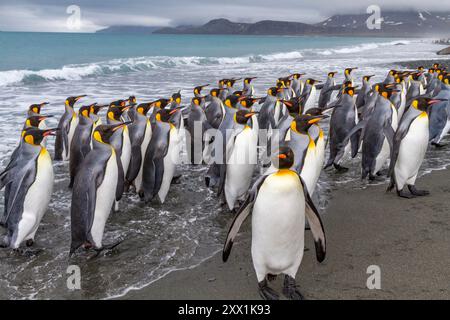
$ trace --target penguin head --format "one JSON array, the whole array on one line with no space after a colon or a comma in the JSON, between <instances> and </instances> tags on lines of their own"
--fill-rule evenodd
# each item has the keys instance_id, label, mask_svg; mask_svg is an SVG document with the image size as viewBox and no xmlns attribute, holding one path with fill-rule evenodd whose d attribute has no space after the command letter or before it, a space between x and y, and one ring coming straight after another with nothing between
<instances>
[{"instance_id":1,"label":"penguin head","mask_svg":"<svg viewBox=\"0 0 450 320\"><path fill-rule=\"evenodd\" d=\"M389 100L392 96L393 94L401 92L398 88L397 90L395 84L392 85L390 85L380 86L379 91L380 95Z\"/></svg>"},{"instance_id":2,"label":"penguin head","mask_svg":"<svg viewBox=\"0 0 450 320\"><path fill-rule=\"evenodd\" d=\"M352 71L358 69L358 67L355 67L351 68L346 68L344 71L345 75L349 75L348 76L352 74L350 73L354 72Z\"/></svg>"},{"instance_id":3,"label":"penguin head","mask_svg":"<svg viewBox=\"0 0 450 320\"><path fill-rule=\"evenodd\" d=\"M421 76L422 76L423 73L420 70L419 72L415 72L410 74L411 79L416 80L414 81L419 81Z\"/></svg>"},{"instance_id":4,"label":"penguin head","mask_svg":"<svg viewBox=\"0 0 450 320\"><path fill-rule=\"evenodd\" d=\"M125 100L119 99L121 100L117 100L110 103L110 107L125 107L127 103L127 100Z\"/></svg>"},{"instance_id":5,"label":"penguin head","mask_svg":"<svg viewBox=\"0 0 450 320\"><path fill-rule=\"evenodd\" d=\"M329 78L334 78L334 76L339 72L334 71L333 72L329 72L328 75Z\"/></svg>"},{"instance_id":6,"label":"penguin head","mask_svg":"<svg viewBox=\"0 0 450 320\"><path fill-rule=\"evenodd\" d=\"M272 87L268 89L267 92L268 95L276 97L277 95L283 91L283 88L279 87Z\"/></svg>"},{"instance_id":7,"label":"penguin head","mask_svg":"<svg viewBox=\"0 0 450 320\"><path fill-rule=\"evenodd\" d=\"M363 81L367 82L371 81L369 80L375 75L367 75L363 77Z\"/></svg>"},{"instance_id":8,"label":"penguin head","mask_svg":"<svg viewBox=\"0 0 450 320\"><path fill-rule=\"evenodd\" d=\"M107 116L109 120L116 121L121 121L121 117L124 112L128 110L132 106L127 106L125 107L111 107L108 109Z\"/></svg>"},{"instance_id":9,"label":"penguin head","mask_svg":"<svg viewBox=\"0 0 450 320\"><path fill-rule=\"evenodd\" d=\"M398 73L396 70L392 69L389 71L389 75L394 76Z\"/></svg>"},{"instance_id":10,"label":"penguin head","mask_svg":"<svg viewBox=\"0 0 450 320\"><path fill-rule=\"evenodd\" d=\"M244 94L242 90L238 90L236 91L235 91L231 94L238 97L244 96L242 95Z\"/></svg>"},{"instance_id":11,"label":"penguin head","mask_svg":"<svg viewBox=\"0 0 450 320\"><path fill-rule=\"evenodd\" d=\"M37 104L33 104L29 106L29 111L39 114L41 112L41 108L44 106L49 104L49 102L42 102L44 103Z\"/></svg>"},{"instance_id":12,"label":"penguin head","mask_svg":"<svg viewBox=\"0 0 450 320\"><path fill-rule=\"evenodd\" d=\"M237 79L235 78L231 79L228 79L226 83L226 86L229 88L233 88L233 87L236 82L237 81L241 79L237 78Z\"/></svg>"},{"instance_id":13,"label":"penguin head","mask_svg":"<svg viewBox=\"0 0 450 320\"><path fill-rule=\"evenodd\" d=\"M38 128L41 122L48 118L53 117L52 115L35 115L37 116L32 116L27 118L25 124L26 127L34 127Z\"/></svg>"},{"instance_id":14,"label":"penguin head","mask_svg":"<svg viewBox=\"0 0 450 320\"><path fill-rule=\"evenodd\" d=\"M78 112L79 116L86 117L84 118L89 118L91 107L90 105L86 105L88 106L84 106L80 107L79 111Z\"/></svg>"},{"instance_id":15,"label":"penguin head","mask_svg":"<svg viewBox=\"0 0 450 320\"><path fill-rule=\"evenodd\" d=\"M440 64L438 63L434 63L433 66L434 69L436 69L440 68Z\"/></svg>"},{"instance_id":16,"label":"penguin head","mask_svg":"<svg viewBox=\"0 0 450 320\"><path fill-rule=\"evenodd\" d=\"M290 76L288 77L278 78L277 81L277 86L280 86L285 88L289 86L288 83L290 84Z\"/></svg>"},{"instance_id":17,"label":"penguin head","mask_svg":"<svg viewBox=\"0 0 450 320\"><path fill-rule=\"evenodd\" d=\"M260 100L260 98L242 97L239 100L241 106L247 109L251 109L251 108L254 104Z\"/></svg>"},{"instance_id":18,"label":"penguin head","mask_svg":"<svg viewBox=\"0 0 450 320\"><path fill-rule=\"evenodd\" d=\"M204 103L205 100L204 97L193 97L191 101L191 105L193 106L197 106L201 107Z\"/></svg>"},{"instance_id":19,"label":"penguin head","mask_svg":"<svg viewBox=\"0 0 450 320\"><path fill-rule=\"evenodd\" d=\"M450 73L448 73L444 78L442 82L447 85L450 85Z\"/></svg>"},{"instance_id":20,"label":"penguin head","mask_svg":"<svg viewBox=\"0 0 450 320\"><path fill-rule=\"evenodd\" d=\"M448 101L444 99L438 99L426 97L425 97L422 96L417 98L412 101L411 106L416 109L422 111L428 111L429 107L435 104L444 101Z\"/></svg>"},{"instance_id":21,"label":"penguin head","mask_svg":"<svg viewBox=\"0 0 450 320\"><path fill-rule=\"evenodd\" d=\"M258 113L247 110L238 110L234 115L234 121L239 124L244 125L246 125L251 117L256 114Z\"/></svg>"},{"instance_id":22,"label":"penguin head","mask_svg":"<svg viewBox=\"0 0 450 320\"><path fill-rule=\"evenodd\" d=\"M130 96L127 100L128 104L133 106L137 104L137 100L135 96Z\"/></svg>"},{"instance_id":23,"label":"penguin head","mask_svg":"<svg viewBox=\"0 0 450 320\"><path fill-rule=\"evenodd\" d=\"M305 115L295 115L295 117L291 124L291 130L292 130L297 133L303 134L307 134L310 127L314 124L327 117L327 116L321 114L317 115L303 114Z\"/></svg>"},{"instance_id":24,"label":"penguin head","mask_svg":"<svg viewBox=\"0 0 450 320\"><path fill-rule=\"evenodd\" d=\"M350 96L354 96L355 92L355 90L356 88L352 86L347 86L343 89L343 93L348 95Z\"/></svg>"},{"instance_id":25,"label":"penguin head","mask_svg":"<svg viewBox=\"0 0 450 320\"><path fill-rule=\"evenodd\" d=\"M158 108L160 109L164 109L170 102L171 104L171 100L170 99L166 99L163 98L159 99L153 102L153 105Z\"/></svg>"},{"instance_id":26,"label":"penguin head","mask_svg":"<svg viewBox=\"0 0 450 320\"><path fill-rule=\"evenodd\" d=\"M429 68L428 71L429 74L434 74L435 70L434 68Z\"/></svg>"},{"instance_id":27,"label":"penguin head","mask_svg":"<svg viewBox=\"0 0 450 320\"><path fill-rule=\"evenodd\" d=\"M223 89L215 88L210 90L210 95L213 97L219 97L220 93Z\"/></svg>"},{"instance_id":28,"label":"penguin head","mask_svg":"<svg viewBox=\"0 0 450 320\"><path fill-rule=\"evenodd\" d=\"M254 79L257 79L257 77L248 77L244 79L244 83L245 85L249 85Z\"/></svg>"},{"instance_id":29,"label":"penguin head","mask_svg":"<svg viewBox=\"0 0 450 320\"><path fill-rule=\"evenodd\" d=\"M122 123L110 125L100 125L95 128L93 135L94 140L98 142L108 144L110 143L110 139L117 130L131 123L132 122L124 122Z\"/></svg>"},{"instance_id":30,"label":"penguin head","mask_svg":"<svg viewBox=\"0 0 450 320\"><path fill-rule=\"evenodd\" d=\"M316 83L320 82L320 81L310 78L309 77L306 81L307 84L312 85L316 84Z\"/></svg>"},{"instance_id":31,"label":"penguin head","mask_svg":"<svg viewBox=\"0 0 450 320\"><path fill-rule=\"evenodd\" d=\"M90 106L90 114L97 115L100 110L106 107L108 107L108 105L100 105L96 103L95 103L91 105Z\"/></svg>"},{"instance_id":32,"label":"penguin head","mask_svg":"<svg viewBox=\"0 0 450 320\"><path fill-rule=\"evenodd\" d=\"M151 103L143 103L139 104L136 108L137 113L141 114L142 115L146 116L148 112L154 104L154 102L149 102Z\"/></svg>"},{"instance_id":33,"label":"penguin head","mask_svg":"<svg viewBox=\"0 0 450 320\"><path fill-rule=\"evenodd\" d=\"M286 146L282 146L275 155L272 161L274 166L278 169L288 169L292 167L294 163L294 153L291 148Z\"/></svg>"},{"instance_id":34,"label":"penguin head","mask_svg":"<svg viewBox=\"0 0 450 320\"><path fill-rule=\"evenodd\" d=\"M419 72L424 72L424 66L418 66L417 69Z\"/></svg>"},{"instance_id":35,"label":"penguin head","mask_svg":"<svg viewBox=\"0 0 450 320\"><path fill-rule=\"evenodd\" d=\"M173 103L173 102L179 105L181 102L181 91L177 91L179 92L174 93L169 100L169 103Z\"/></svg>"},{"instance_id":36,"label":"penguin head","mask_svg":"<svg viewBox=\"0 0 450 320\"><path fill-rule=\"evenodd\" d=\"M324 111L319 108L310 108L309 110L308 108L306 115L307 115L319 118L320 119L319 121L323 119L329 118L329 115L323 114L322 112Z\"/></svg>"},{"instance_id":37,"label":"penguin head","mask_svg":"<svg viewBox=\"0 0 450 320\"><path fill-rule=\"evenodd\" d=\"M239 101L239 97L235 95L230 95L225 99L224 104L224 105L230 108L235 108L238 106L236 106Z\"/></svg>"},{"instance_id":38,"label":"penguin head","mask_svg":"<svg viewBox=\"0 0 450 320\"><path fill-rule=\"evenodd\" d=\"M170 123L170 121L172 117L175 113L179 111L179 109L175 108L177 109L170 109L172 110L166 109L162 109L158 110L155 116L156 120L160 122L163 122Z\"/></svg>"},{"instance_id":39,"label":"penguin head","mask_svg":"<svg viewBox=\"0 0 450 320\"><path fill-rule=\"evenodd\" d=\"M291 74L290 78L291 77L296 80L298 80L305 74L299 73L293 73L295 74Z\"/></svg>"},{"instance_id":40,"label":"penguin head","mask_svg":"<svg viewBox=\"0 0 450 320\"><path fill-rule=\"evenodd\" d=\"M44 138L48 136L55 135L55 132L60 129L56 128L42 130L35 127L29 127L22 131L22 138L24 142L30 145L40 145Z\"/></svg>"},{"instance_id":41,"label":"penguin head","mask_svg":"<svg viewBox=\"0 0 450 320\"><path fill-rule=\"evenodd\" d=\"M289 113L294 115L303 113L303 109L304 105L303 101L301 97L294 97L289 100L280 100L286 107L287 108Z\"/></svg>"},{"instance_id":42,"label":"penguin head","mask_svg":"<svg viewBox=\"0 0 450 320\"><path fill-rule=\"evenodd\" d=\"M65 101L65 105L73 108L75 103L79 100L84 97L86 97L86 95L79 95L81 96L76 96L68 97Z\"/></svg>"},{"instance_id":43,"label":"penguin head","mask_svg":"<svg viewBox=\"0 0 450 320\"><path fill-rule=\"evenodd\" d=\"M223 89L223 87L224 89L227 83L228 83L229 79L222 79L218 81L218 84L219 88Z\"/></svg>"},{"instance_id":44,"label":"penguin head","mask_svg":"<svg viewBox=\"0 0 450 320\"><path fill-rule=\"evenodd\" d=\"M195 95L201 95L201 91L206 87L210 85L208 84L204 85L195 87L193 91Z\"/></svg>"}]
</instances>

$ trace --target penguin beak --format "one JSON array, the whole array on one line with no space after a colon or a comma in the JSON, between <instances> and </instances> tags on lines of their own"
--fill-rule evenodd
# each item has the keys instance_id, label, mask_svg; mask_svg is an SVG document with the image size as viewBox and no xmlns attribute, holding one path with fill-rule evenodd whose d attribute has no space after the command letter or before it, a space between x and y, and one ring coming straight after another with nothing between
<instances>
[{"instance_id":1,"label":"penguin beak","mask_svg":"<svg viewBox=\"0 0 450 320\"><path fill-rule=\"evenodd\" d=\"M328 115L317 115L319 116L315 116L315 118L309 120L308 122L309 124L313 124L318 122L321 121L321 120L329 117Z\"/></svg>"},{"instance_id":2,"label":"penguin beak","mask_svg":"<svg viewBox=\"0 0 450 320\"><path fill-rule=\"evenodd\" d=\"M290 108L293 107L293 103L289 101L285 100L281 100L282 103L286 105L286 106Z\"/></svg>"},{"instance_id":3,"label":"penguin beak","mask_svg":"<svg viewBox=\"0 0 450 320\"><path fill-rule=\"evenodd\" d=\"M209 86L211 84L208 84L200 86L201 90L202 89Z\"/></svg>"},{"instance_id":4,"label":"penguin beak","mask_svg":"<svg viewBox=\"0 0 450 320\"><path fill-rule=\"evenodd\" d=\"M172 115L181 109L179 108L175 108L168 113L171 115Z\"/></svg>"},{"instance_id":5,"label":"penguin beak","mask_svg":"<svg viewBox=\"0 0 450 320\"><path fill-rule=\"evenodd\" d=\"M44 102L40 104L41 107L45 105L51 104L48 102Z\"/></svg>"},{"instance_id":6,"label":"penguin beak","mask_svg":"<svg viewBox=\"0 0 450 320\"><path fill-rule=\"evenodd\" d=\"M53 128L45 130L44 131L43 136L45 137L50 136L54 136L56 135L56 131L61 130L58 128Z\"/></svg>"},{"instance_id":7,"label":"penguin beak","mask_svg":"<svg viewBox=\"0 0 450 320\"><path fill-rule=\"evenodd\" d=\"M281 87L279 88L277 88L277 93L279 93L283 91L284 91L285 88Z\"/></svg>"},{"instance_id":8,"label":"penguin beak","mask_svg":"<svg viewBox=\"0 0 450 320\"><path fill-rule=\"evenodd\" d=\"M444 101L448 101L448 99L432 99L428 101L428 105L433 105L440 102Z\"/></svg>"},{"instance_id":9,"label":"penguin beak","mask_svg":"<svg viewBox=\"0 0 450 320\"><path fill-rule=\"evenodd\" d=\"M246 116L244 117L248 118L253 117L251 116L256 115L260 113L258 112L250 112L244 115Z\"/></svg>"},{"instance_id":10,"label":"penguin beak","mask_svg":"<svg viewBox=\"0 0 450 320\"><path fill-rule=\"evenodd\" d=\"M86 95L79 95L81 96L77 96L75 99L75 101L77 101L84 97L88 96Z\"/></svg>"},{"instance_id":11,"label":"penguin beak","mask_svg":"<svg viewBox=\"0 0 450 320\"><path fill-rule=\"evenodd\" d=\"M130 121L126 121L128 122L124 122L119 124L112 128L113 133L114 132L123 127L127 125L133 123Z\"/></svg>"}]
</instances>

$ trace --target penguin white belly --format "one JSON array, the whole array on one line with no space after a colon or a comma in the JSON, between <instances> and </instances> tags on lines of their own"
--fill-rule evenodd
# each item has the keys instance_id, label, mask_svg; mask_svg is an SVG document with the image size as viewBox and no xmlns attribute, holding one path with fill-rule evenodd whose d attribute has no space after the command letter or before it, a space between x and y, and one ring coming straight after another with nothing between
<instances>
[{"instance_id":1,"label":"penguin white belly","mask_svg":"<svg viewBox=\"0 0 450 320\"><path fill-rule=\"evenodd\" d=\"M300 175L305 183L309 193L312 194L315 187L316 178L317 172L317 152L316 147L313 141L311 141L308 147L308 149L304 160L303 167L299 169L301 169Z\"/></svg>"},{"instance_id":2,"label":"penguin white belly","mask_svg":"<svg viewBox=\"0 0 450 320\"><path fill-rule=\"evenodd\" d=\"M122 146L121 159L124 175L126 175L130 163L131 155L131 142L129 137L128 128L125 126L123 130L123 142Z\"/></svg>"},{"instance_id":3,"label":"penguin white belly","mask_svg":"<svg viewBox=\"0 0 450 320\"><path fill-rule=\"evenodd\" d=\"M428 145L429 132L428 125L429 121L426 114L422 114L415 119L411 124L407 134L401 142L397 161L395 165L395 180L399 191L407 184L414 185L419 169L423 161Z\"/></svg>"},{"instance_id":4,"label":"penguin white belly","mask_svg":"<svg viewBox=\"0 0 450 320\"><path fill-rule=\"evenodd\" d=\"M136 191L139 192L142 188L143 172L143 168L145 156L147 148L152 136L152 131L151 126L149 121L147 121L144 137L143 141L141 145L141 162L139 171L134 183Z\"/></svg>"},{"instance_id":5,"label":"penguin white belly","mask_svg":"<svg viewBox=\"0 0 450 320\"><path fill-rule=\"evenodd\" d=\"M47 128L47 126L45 120L42 120L39 124L38 128L42 130L46 130ZM47 143L48 137L44 137L41 143L41 146L46 147Z\"/></svg>"},{"instance_id":6,"label":"penguin white belly","mask_svg":"<svg viewBox=\"0 0 450 320\"><path fill-rule=\"evenodd\" d=\"M158 196L161 203L164 203L166 197L168 193L171 183L176 167L176 163L179 158L180 152L180 144L178 140L179 134L177 129L172 127L170 130L170 137L168 149L167 154L163 159L164 171L161 186L158 192Z\"/></svg>"},{"instance_id":7,"label":"penguin white belly","mask_svg":"<svg viewBox=\"0 0 450 320\"><path fill-rule=\"evenodd\" d=\"M118 170L115 150L113 151L111 157L108 159L104 174L103 180L101 184L97 189L93 224L90 232L96 248L101 248L105 225L110 213L115 200L116 189L118 178Z\"/></svg>"},{"instance_id":8,"label":"penguin white belly","mask_svg":"<svg viewBox=\"0 0 450 320\"><path fill-rule=\"evenodd\" d=\"M46 149L42 149L37 162L37 168L35 180L28 190L24 200L23 211L21 219L18 225L17 234L12 245L12 248L18 248L24 240L33 239L38 228L41 220L48 207L53 189L54 175L51 157Z\"/></svg>"},{"instance_id":9,"label":"penguin white belly","mask_svg":"<svg viewBox=\"0 0 450 320\"><path fill-rule=\"evenodd\" d=\"M279 102L277 101L275 105L274 116L275 125L276 124L278 124L281 114L281 107ZM272 129L274 129L273 127Z\"/></svg>"},{"instance_id":10,"label":"penguin white belly","mask_svg":"<svg viewBox=\"0 0 450 320\"><path fill-rule=\"evenodd\" d=\"M387 138L384 138L381 150L380 151L375 160L375 165L374 174L378 173L383 167L387 161L390 156L390 146L388 141ZM398 126L398 120L397 111L395 107L391 106L392 110L391 125L393 130L396 131Z\"/></svg>"},{"instance_id":11,"label":"penguin white belly","mask_svg":"<svg viewBox=\"0 0 450 320\"><path fill-rule=\"evenodd\" d=\"M311 190L307 189L309 190L311 196L313 194L319 178L321 172L324 165L325 155L325 149L326 145L325 140L323 136L323 131L321 130L316 146L316 169L314 178L313 183L313 187Z\"/></svg>"},{"instance_id":12,"label":"penguin white belly","mask_svg":"<svg viewBox=\"0 0 450 320\"><path fill-rule=\"evenodd\" d=\"M445 126L441 133L441 134L438 141L437 141L438 143L446 136L450 129L450 119L447 119L446 125Z\"/></svg>"},{"instance_id":13,"label":"penguin white belly","mask_svg":"<svg viewBox=\"0 0 450 320\"><path fill-rule=\"evenodd\" d=\"M304 111L305 114L306 112L306 111L314 107L315 102L316 98L316 89L314 85L311 89L310 95L309 96L305 104Z\"/></svg>"},{"instance_id":14,"label":"penguin white belly","mask_svg":"<svg viewBox=\"0 0 450 320\"><path fill-rule=\"evenodd\" d=\"M227 163L227 169L224 189L226 200L230 210L234 208L236 200L240 199L245 195L249 188L251 183L253 174L257 161L257 136L253 130L247 127L243 132L239 134L236 138L233 150Z\"/></svg>"},{"instance_id":15,"label":"penguin white belly","mask_svg":"<svg viewBox=\"0 0 450 320\"><path fill-rule=\"evenodd\" d=\"M406 108L406 90L403 89L401 97L401 102L398 111L398 118L401 119L403 115Z\"/></svg>"},{"instance_id":16,"label":"penguin white belly","mask_svg":"<svg viewBox=\"0 0 450 320\"><path fill-rule=\"evenodd\" d=\"M68 146L67 146L69 151L67 154L66 158L64 158L66 151L64 147L63 154L63 160L68 160L69 158L70 153L70 149L73 137L79 120L77 116L74 114L71 119L70 124L69 132L68 133Z\"/></svg>"},{"instance_id":17,"label":"penguin white belly","mask_svg":"<svg viewBox=\"0 0 450 320\"><path fill-rule=\"evenodd\" d=\"M304 248L305 208L304 196L300 181L295 173L283 173L279 172L268 177L261 187L254 205L252 216L252 247L251 247L253 263L257 276L258 282L262 281L267 274L278 274L283 273L294 277L302 260Z\"/></svg>"}]
</instances>

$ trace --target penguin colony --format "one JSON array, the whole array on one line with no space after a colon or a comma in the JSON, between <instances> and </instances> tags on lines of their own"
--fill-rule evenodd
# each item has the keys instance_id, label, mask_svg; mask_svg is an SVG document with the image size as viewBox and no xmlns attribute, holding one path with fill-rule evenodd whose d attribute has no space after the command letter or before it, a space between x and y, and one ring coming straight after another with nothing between
<instances>
[{"instance_id":1,"label":"penguin colony","mask_svg":"<svg viewBox=\"0 0 450 320\"><path fill-rule=\"evenodd\" d=\"M385 174L391 179L387 190L395 189L399 197L407 198L428 195L429 191L416 189L415 180L429 144L441 149L441 141L450 129L450 74L437 63L426 71L421 66L416 70L390 70L384 82L371 83L372 75L363 76L361 88L355 85L352 68L344 69L344 82L336 85L335 72L329 72L324 83L297 73L278 79L275 86L268 89L265 97L256 97L251 77L243 79L243 90L235 91L234 86L240 79L223 79L204 96L201 92L209 85L202 85L194 88L190 106L181 106L181 95L179 91L168 98L138 104L134 96L105 105L91 104L75 109L75 104L85 96L68 97L65 102L65 111L56 128L47 128L45 120L52 116L40 114L47 103L30 105L20 140L7 166L0 174L0 189L5 188L5 207L0 223L8 231L1 246L20 251L32 246L41 220L49 205L54 180L52 159L46 148L48 136L56 136L54 161L69 161L69 186L72 190L70 256L83 249L100 251L118 244L106 245L102 243L105 226L111 212L119 209L124 192L134 192L147 203L154 201L164 203L171 185L179 179L176 159L180 158L181 144L184 140L190 165L208 165L205 181L207 186L217 191L218 198L235 214L223 250L223 260L227 261L239 228L248 216L252 213L252 257L260 294L263 299L278 299L279 295L267 284L279 274L284 274L283 295L290 299L303 299L294 279L303 258L306 219L315 243L317 261L325 260L326 240L320 216L311 198L322 169L331 167L338 172L346 172L345 161L361 152L361 179L378 180ZM320 122L329 117L329 136L325 138ZM325 163L325 149L328 144L329 157ZM106 120L98 114L106 109ZM262 175L256 171L259 163Z\"/></svg>"}]
</instances>

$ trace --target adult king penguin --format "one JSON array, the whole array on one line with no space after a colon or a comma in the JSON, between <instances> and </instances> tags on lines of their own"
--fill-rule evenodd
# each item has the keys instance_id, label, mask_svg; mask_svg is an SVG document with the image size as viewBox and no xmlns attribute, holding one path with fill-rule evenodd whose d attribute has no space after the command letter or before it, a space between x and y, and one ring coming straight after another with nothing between
<instances>
[{"instance_id":1,"label":"adult king penguin","mask_svg":"<svg viewBox=\"0 0 450 320\"><path fill-rule=\"evenodd\" d=\"M302 93L302 98L304 102L304 111L305 113L310 109L314 107L316 100L317 89L316 88L316 83L318 83L318 81L314 79L310 78L306 80L306 83L304 89Z\"/></svg>"},{"instance_id":2,"label":"adult king penguin","mask_svg":"<svg viewBox=\"0 0 450 320\"><path fill-rule=\"evenodd\" d=\"M117 155L114 149L109 143L115 131L123 127L124 123L113 125L101 125L96 128L93 134L93 149L85 158L75 178L72 195L71 216L71 241L70 256L81 246L85 249L93 248L97 250L103 249L103 239L104 229L114 203L116 196L116 186L121 178L119 174Z\"/></svg>"},{"instance_id":3,"label":"adult king penguin","mask_svg":"<svg viewBox=\"0 0 450 320\"><path fill-rule=\"evenodd\" d=\"M68 160L70 151L70 147L75 130L78 123L78 118L74 110L74 105L77 101L86 96L87 95L80 95L82 96L70 97L65 100L65 111L59 122L58 126L59 130L57 131L55 143L55 161Z\"/></svg>"},{"instance_id":4,"label":"adult king penguin","mask_svg":"<svg viewBox=\"0 0 450 320\"><path fill-rule=\"evenodd\" d=\"M252 82L255 79L257 79L257 77L248 77L243 80L243 95L246 96L250 97L254 96L255 92Z\"/></svg>"},{"instance_id":5,"label":"adult king penguin","mask_svg":"<svg viewBox=\"0 0 450 320\"><path fill-rule=\"evenodd\" d=\"M392 155L389 173L391 178L391 182L388 188L390 192L395 186L399 197L410 198L417 196L424 196L430 193L424 190L419 190L415 187L415 183L419 169L423 161L428 144L429 134L429 121L427 113L429 106L441 101L428 98L420 97L412 101L411 106L405 114L401 121L394 138ZM410 193L405 190L405 186L409 189Z\"/></svg>"},{"instance_id":6,"label":"adult king penguin","mask_svg":"<svg viewBox=\"0 0 450 320\"><path fill-rule=\"evenodd\" d=\"M328 104L331 100L332 99L333 89L336 85L335 78L334 78L337 73L338 72L329 72L326 81L321 89L318 102L318 108L322 109L326 108Z\"/></svg>"},{"instance_id":7,"label":"adult king penguin","mask_svg":"<svg viewBox=\"0 0 450 320\"><path fill-rule=\"evenodd\" d=\"M207 130L212 128L209 124L206 117L204 109L205 102L204 97L195 97L191 99L190 111L187 120L187 128L189 135L186 139L186 148L188 155L189 163L196 165L201 164L203 160L203 152L205 145L205 133Z\"/></svg>"},{"instance_id":8,"label":"adult king penguin","mask_svg":"<svg viewBox=\"0 0 450 320\"><path fill-rule=\"evenodd\" d=\"M41 220L47 209L53 189L54 177L52 161L47 149L40 144L46 136L53 135L57 129L53 129L41 130L37 128L31 127L22 131L22 142L13 154L13 156L4 171L0 173L0 190L5 188L4 213L0 220L0 224L6 227L7 233L2 246L17 249L25 240L27 246L31 246L34 242L35 235Z\"/></svg>"},{"instance_id":9,"label":"adult king penguin","mask_svg":"<svg viewBox=\"0 0 450 320\"><path fill-rule=\"evenodd\" d=\"M294 153L289 147L282 147L277 155L274 163L277 169L275 173L262 176L256 181L234 219L228 233L223 251L223 261L226 262L231 251L234 240L243 222L252 212L252 244L251 249L253 264L256 274L261 297L265 299L278 299L278 294L268 286L268 280L279 274L284 274L283 295L290 299L298 300L304 298L296 285L295 278L303 257L304 250L305 216L309 223L315 243L317 260L321 262L325 259L326 247L325 232L318 212L308 192L302 179L296 171L290 169L294 162Z\"/></svg>"}]
</instances>

